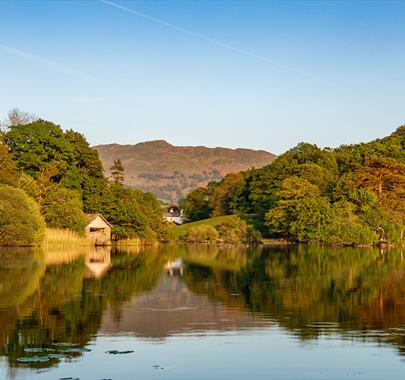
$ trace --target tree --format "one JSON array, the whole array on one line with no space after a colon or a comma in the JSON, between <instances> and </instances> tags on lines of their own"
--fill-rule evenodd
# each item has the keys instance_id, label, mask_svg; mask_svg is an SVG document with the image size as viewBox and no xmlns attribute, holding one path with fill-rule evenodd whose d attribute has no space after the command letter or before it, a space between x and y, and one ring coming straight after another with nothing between
<instances>
[{"instance_id":1,"label":"tree","mask_svg":"<svg viewBox=\"0 0 405 380\"><path fill-rule=\"evenodd\" d=\"M345 201L340 201L333 204L331 211L332 211L332 218L326 232L324 242L332 244L357 245L362 244L372 244L378 242L378 236L376 230L372 227L371 227L361 220L355 212L355 206L349 202Z\"/></svg>"},{"instance_id":2,"label":"tree","mask_svg":"<svg viewBox=\"0 0 405 380\"><path fill-rule=\"evenodd\" d=\"M26 195L24 191L5 185L0 185L0 245L11 246L29 246L38 245L43 240L45 225L43 218L40 213L38 206L33 199Z\"/></svg>"},{"instance_id":3,"label":"tree","mask_svg":"<svg viewBox=\"0 0 405 380\"><path fill-rule=\"evenodd\" d=\"M226 175L222 181L216 186L210 198L210 206L212 209L211 215L214 216L229 215L235 213L240 207L243 202L243 191L245 187L245 183L244 174L240 172L241 173L233 173Z\"/></svg>"},{"instance_id":4,"label":"tree","mask_svg":"<svg viewBox=\"0 0 405 380\"><path fill-rule=\"evenodd\" d=\"M270 209L266 214L266 224L269 228L270 234L286 237L299 241L321 241L323 237L325 226L328 222L330 218L329 211L329 201L324 197L320 197L320 191L318 187L312 184L305 179L294 177L289 177L282 182L281 187L277 195L278 200L276 206Z\"/></svg>"},{"instance_id":5,"label":"tree","mask_svg":"<svg viewBox=\"0 0 405 380\"><path fill-rule=\"evenodd\" d=\"M85 212L97 212L100 206L102 195L107 187L107 181L104 175L104 170L97 151L91 147L83 135L72 130L65 131L65 138L71 145L73 149L74 161L74 167L67 174L62 183L65 187L78 190L82 194L83 205Z\"/></svg>"},{"instance_id":6,"label":"tree","mask_svg":"<svg viewBox=\"0 0 405 380\"><path fill-rule=\"evenodd\" d=\"M11 156L6 146L0 142L0 183L11 185L15 185L18 179L18 175L16 165Z\"/></svg>"},{"instance_id":7,"label":"tree","mask_svg":"<svg viewBox=\"0 0 405 380\"><path fill-rule=\"evenodd\" d=\"M212 208L209 202L211 194L213 190L217 185L216 183L212 183L212 184L204 188L197 188L196 190L192 191L182 200L179 203L180 208L182 209L185 217L190 222L203 219L207 219L211 216Z\"/></svg>"},{"instance_id":8,"label":"tree","mask_svg":"<svg viewBox=\"0 0 405 380\"><path fill-rule=\"evenodd\" d=\"M113 232L116 238L123 238L140 237L150 239L159 239L163 236L167 236L166 226L168 227L163 219L159 202L154 195L148 193L144 193L139 190L126 188L119 184L110 181L107 189L103 195L102 202L100 210L113 227Z\"/></svg>"},{"instance_id":9,"label":"tree","mask_svg":"<svg viewBox=\"0 0 405 380\"><path fill-rule=\"evenodd\" d=\"M8 128L12 126L16 126L28 124L38 119L37 118L36 116L20 110L17 108L15 108L9 111L7 119L2 123L6 128Z\"/></svg>"},{"instance_id":10,"label":"tree","mask_svg":"<svg viewBox=\"0 0 405 380\"><path fill-rule=\"evenodd\" d=\"M53 185L53 190L46 192L46 193L42 201L41 208L42 213L44 216L47 226L52 228L67 229L80 233L83 233L86 225L86 217L82 210L83 208L80 196L77 192L61 187L57 185Z\"/></svg>"},{"instance_id":11,"label":"tree","mask_svg":"<svg viewBox=\"0 0 405 380\"><path fill-rule=\"evenodd\" d=\"M118 159L113 161L113 165L110 168L111 176L113 180L116 184L123 184L124 182L124 168L122 164L120 159Z\"/></svg>"},{"instance_id":12,"label":"tree","mask_svg":"<svg viewBox=\"0 0 405 380\"><path fill-rule=\"evenodd\" d=\"M11 126L5 136L4 140L17 164L18 168L35 177L43 170L52 166L59 168L54 180L60 180L67 171L74 161L73 148L65 138L63 131L59 126L47 121L41 119L28 124L15 126Z\"/></svg>"}]
</instances>

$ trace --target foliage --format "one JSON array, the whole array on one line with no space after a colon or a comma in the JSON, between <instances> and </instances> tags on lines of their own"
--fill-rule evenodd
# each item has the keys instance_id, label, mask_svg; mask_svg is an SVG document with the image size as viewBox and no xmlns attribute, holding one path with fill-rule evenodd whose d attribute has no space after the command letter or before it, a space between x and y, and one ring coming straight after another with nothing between
<instances>
[{"instance_id":1,"label":"foliage","mask_svg":"<svg viewBox=\"0 0 405 380\"><path fill-rule=\"evenodd\" d=\"M405 134L403 125L389 136L364 144L342 146L336 149L321 149L314 145L301 143L280 156L271 164L262 168L227 176L219 183L195 190L183 200L185 216L192 220L197 220L199 215L212 216L252 213L268 226L267 237L283 237L296 241L341 244L403 243L405 227Z\"/></svg>"},{"instance_id":2,"label":"foliage","mask_svg":"<svg viewBox=\"0 0 405 380\"><path fill-rule=\"evenodd\" d=\"M71 170L72 177L69 181L68 175L62 183L67 187L79 190L82 196L84 211L90 213L97 212L103 193L107 186L107 181L104 175L102 164L99 158L98 153L95 149L91 148L83 135L72 130L65 131L65 138L71 145L73 149L75 168Z\"/></svg>"},{"instance_id":3,"label":"foliage","mask_svg":"<svg viewBox=\"0 0 405 380\"><path fill-rule=\"evenodd\" d=\"M34 200L25 194L22 190L11 187L7 185L0 185L0 245L11 246L29 246L38 245L42 240L44 236L44 230L45 224L38 207Z\"/></svg>"},{"instance_id":4,"label":"foliage","mask_svg":"<svg viewBox=\"0 0 405 380\"><path fill-rule=\"evenodd\" d=\"M0 142L0 184L16 185L18 178L18 173L17 175L16 165L11 156L6 146Z\"/></svg>"},{"instance_id":5,"label":"foliage","mask_svg":"<svg viewBox=\"0 0 405 380\"><path fill-rule=\"evenodd\" d=\"M186 234L187 236L188 231L193 227L201 225L209 225L214 227L214 228L218 225L230 219L232 219L236 217L237 216L231 215L233 216L225 216L215 217L198 221L183 224L175 227L175 235L177 239L182 239Z\"/></svg>"},{"instance_id":6,"label":"foliage","mask_svg":"<svg viewBox=\"0 0 405 380\"><path fill-rule=\"evenodd\" d=\"M186 236L186 240L187 242L196 243L216 243L219 237L219 233L218 232L213 226L207 225L199 225L191 228L188 232Z\"/></svg>"},{"instance_id":7,"label":"foliage","mask_svg":"<svg viewBox=\"0 0 405 380\"><path fill-rule=\"evenodd\" d=\"M179 206L183 211L188 221L191 222L195 221L209 218L213 210L209 203L209 199L212 191L211 191L216 185L216 183L212 183L211 185L205 188L199 188L189 193L186 198L182 199L179 203Z\"/></svg>"},{"instance_id":8,"label":"foliage","mask_svg":"<svg viewBox=\"0 0 405 380\"><path fill-rule=\"evenodd\" d=\"M124 168L122 164L120 159L118 159L113 161L113 165L110 168L111 176L113 181L117 184L123 184L124 182Z\"/></svg>"},{"instance_id":9,"label":"foliage","mask_svg":"<svg viewBox=\"0 0 405 380\"><path fill-rule=\"evenodd\" d=\"M106 218L112 225L114 234L117 239L136 237L140 237L148 239L160 239L165 240L170 234L169 230L171 226L163 220L159 202L156 197L149 193L144 193L138 190L125 188L122 185L111 182L103 195L101 211Z\"/></svg>"},{"instance_id":10,"label":"foliage","mask_svg":"<svg viewBox=\"0 0 405 380\"><path fill-rule=\"evenodd\" d=\"M261 239L261 234L243 220L237 216L233 216L229 217L216 217L209 219L184 225L176 228L178 237L183 240L194 243L198 242L201 243L223 243L233 245L255 245L260 243Z\"/></svg>"},{"instance_id":11,"label":"foliage","mask_svg":"<svg viewBox=\"0 0 405 380\"><path fill-rule=\"evenodd\" d=\"M87 223L85 215L82 210L83 208L80 196L77 192L61 187L54 186L56 187L52 190L47 192L41 204L41 210L47 224L51 228L66 229L80 233L83 233Z\"/></svg>"},{"instance_id":12,"label":"foliage","mask_svg":"<svg viewBox=\"0 0 405 380\"><path fill-rule=\"evenodd\" d=\"M243 220L238 217L235 217L219 224L216 228L219 234L220 241L227 244L231 244L236 245L241 244L254 245L259 244L261 240L261 236L259 232L255 230Z\"/></svg>"},{"instance_id":13,"label":"foliage","mask_svg":"<svg viewBox=\"0 0 405 380\"><path fill-rule=\"evenodd\" d=\"M233 173L225 176L221 182L221 186L215 186L210 197L209 205L212 210L211 215L214 216L227 215L234 214L238 209L240 205L243 192L245 184L244 175L241 173Z\"/></svg>"},{"instance_id":14,"label":"foliage","mask_svg":"<svg viewBox=\"0 0 405 380\"><path fill-rule=\"evenodd\" d=\"M62 178L69 168L74 159L73 148L65 138L62 130L59 126L47 121L41 119L31 123L22 125L11 125L5 136L5 143L9 148L14 159L16 160L18 168L35 177L42 171L52 166L58 169L54 175L58 179Z\"/></svg>"},{"instance_id":15,"label":"foliage","mask_svg":"<svg viewBox=\"0 0 405 380\"><path fill-rule=\"evenodd\" d=\"M67 229L82 233L86 224L85 213L102 213L113 226L113 231L116 239L136 237L166 241L171 240L173 236L173 227L162 220L161 211L157 199L151 194L122 187L124 169L119 159L116 161L113 170L114 182L110 183L104 176L103 168L97 151L91 147L83 135L72 130L64 132L59 126L43 119L27 123L19 122L8 123L8 129L4 134L4 144L0 144L0 183L9 184L22 189L36 200L48 226L52 228Z\"/></svg>"}]
</instances>

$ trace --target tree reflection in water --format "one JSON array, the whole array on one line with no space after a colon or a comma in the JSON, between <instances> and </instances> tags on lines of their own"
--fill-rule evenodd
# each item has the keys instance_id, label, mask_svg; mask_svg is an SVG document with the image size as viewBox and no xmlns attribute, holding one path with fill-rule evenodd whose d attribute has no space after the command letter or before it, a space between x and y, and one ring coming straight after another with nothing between
<instances>
[{"instance_id":1,"label":"tree reflection in water","mask_svg":"<svg viewBox=\"0 0 405 380\"><path fill-rule=\"evenodd\" d=\"M58 344L73 344L80 348L88 346L99 332L107 312L117 323L124 319L128 308L122 306L149 295L176 298L176 305L180 305L183 297L194 304L197 311L182 314L176 321L175 329L163 327L164 321L156 313L143 319L151 325L142 332L134 331L137 335L163 338L168 335L184 331L190 332L200 307L207 311L211 304L216 306L215 313L221 308L239 316L230 323L214 324L215 329L247 328L253 319L273 321L289 332L304 340L330 333L338 333L346 339L368 339L394 345L401 353L405 353L405 266L401 250L380 251L376 249L334 248L307 246L244 248L220 248L216 246L167 245L167 246L96 252L44 252L25 250L0 250L0 353L8 359L10 367L23 365L16 360L27 355L26 347L55 349ZM169 278L163 269L166 262L182 258L182 276ZM45 362L28 364L39 368L58 364L58 358ZM198 321L202 327L201 312ZM166 312L167 323L171 320Z\"/></svg>"}]
</instances>

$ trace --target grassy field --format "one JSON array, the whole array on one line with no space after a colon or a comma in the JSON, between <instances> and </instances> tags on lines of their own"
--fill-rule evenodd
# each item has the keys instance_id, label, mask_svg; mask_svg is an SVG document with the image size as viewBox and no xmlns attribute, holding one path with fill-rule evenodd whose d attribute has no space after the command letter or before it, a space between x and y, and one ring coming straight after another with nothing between
<instances>
[{"instance_id":1,"label":"grassy field","mask_svg":"<svg viewBox=\"0 0 405 380\"><path fill-rule=\"evenodd\" d=\"M184 224L180 226L177 226L175 230L176 234L176 238L179 238L185 234L192 228L196 226L205 225L209 225L214 227L219 224L236 217L235 215L230 215L226 216L222 216L205 219L194 222Z\"/></svg>"}]
</instances>

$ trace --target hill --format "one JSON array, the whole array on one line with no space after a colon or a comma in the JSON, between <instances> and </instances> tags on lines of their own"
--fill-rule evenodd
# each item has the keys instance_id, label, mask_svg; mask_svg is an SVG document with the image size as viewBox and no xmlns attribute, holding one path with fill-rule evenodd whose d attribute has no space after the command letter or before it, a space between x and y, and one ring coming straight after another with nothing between
<instances>
[{"instance_id":1,"label":"hill","mask_svg":"<svg viewBox=\"0 0 405 380\"><path fill-rule=\"evenodd\" d=\"M242 171L253 167L260 168L270 163L277 157L273 154L262 150L217 148L210 148L202 146L174 146L163 140L157 140L130 145L123 145L115 144L101 145L93 147L98 151L107 177L110 172L110 168L114 160L120 159L125 169L125 185L153 193L161 199L171 203L175 203L191 191L207 184L211 181L220 181L227 173Z\"/></svg>"}]
</instances>

